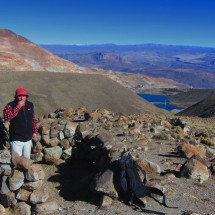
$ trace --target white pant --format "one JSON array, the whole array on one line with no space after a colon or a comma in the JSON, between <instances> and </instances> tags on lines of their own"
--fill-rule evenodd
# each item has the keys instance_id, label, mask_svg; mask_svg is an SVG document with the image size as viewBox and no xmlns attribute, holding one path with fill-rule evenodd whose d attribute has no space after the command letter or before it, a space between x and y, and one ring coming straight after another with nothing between
<instances>
[{"instance_id":1,"label":"white pant","mask_svg":"<svg viewBox=\"0 0 215 215\"><path fill-rule=\"evenodd\" d=\"M10 142L11 151L15 151L19 156L24 156L28 158L30 158L31 151L32 141L33 140L30 140L26 142L16 141L14 141Z\"/></svg>"}]
</instances>

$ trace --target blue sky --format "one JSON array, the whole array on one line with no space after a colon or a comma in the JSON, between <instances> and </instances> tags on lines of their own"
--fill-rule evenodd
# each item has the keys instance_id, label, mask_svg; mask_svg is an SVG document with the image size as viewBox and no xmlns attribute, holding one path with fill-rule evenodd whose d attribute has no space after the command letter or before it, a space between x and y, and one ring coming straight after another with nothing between
<instances>
[{"instance_id":1,"label":"blue sky","mask_svg":"<svg viewBox=\"0 0 215 215\"><path fill-rule=\"evenodd\" d=\"M149 43L175 45L190 45L211 47L215 47L215 0L7 0L3 0L0 4L0 28L7 28L19 34L38 44L102 44L106 43L123 44L140 44Z\"/></svg>"}]
</instances>

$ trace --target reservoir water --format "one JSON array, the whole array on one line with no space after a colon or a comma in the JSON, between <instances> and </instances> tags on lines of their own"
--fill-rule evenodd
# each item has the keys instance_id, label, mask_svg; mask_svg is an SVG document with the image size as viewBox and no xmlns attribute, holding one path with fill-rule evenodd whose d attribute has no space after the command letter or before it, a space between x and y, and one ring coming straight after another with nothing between
<instances>
[{"instance_id":1,"label":"reservoir water","mask_svg":"<svg viewBox=\"0 0 215 215\"><path fill-rule=\"evenodd\" d=\"M184 108L176 106L171 104L171 103L168 97L164 95L150 94L144 94L140 93L142 94L136 94L138 95L149 102L153 103L156 106L160 108L165 109L169 111L173 110L174 109L182 110Z\"/></svg>"}]
</instances>

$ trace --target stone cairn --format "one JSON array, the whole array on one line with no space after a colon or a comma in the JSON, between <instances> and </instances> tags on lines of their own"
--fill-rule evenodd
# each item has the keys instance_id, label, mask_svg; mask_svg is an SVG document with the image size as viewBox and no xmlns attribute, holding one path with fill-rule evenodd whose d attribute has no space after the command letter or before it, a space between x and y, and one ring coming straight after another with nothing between
<instances>
[{"instance_id":1,"label":"stone cairn","mask_svg":"<svg viewBox=\"0 0 215 215\"><path fill-rule=\"evenodd\" d=\"M58 165L67 162L71 159L86 159L95 165L95 167L90 178L90 187L93 192L102 194L102 198L101 205L105 206L111 204L112 199L118 199L118 194L114 186L113 180L114 174L109 165L119 159L123 154L130 153L142 168L148 173L161 174L161 166L140 156L149 150L150 144L154 141L167 141L175 143L175 150L178 155L186 158L186 162L180 165L176 168L180 177L192 178L202 183L210 177L210 174L215 174L215 148L214 150L215 141L214 137L204 131L197 131L191 128L178 118L163 119L158 116L150 117L146 115L124 115L120 113L114 113L105 109L101 109L90 112L84 108L79 108L75 110L71 108L66 109L59 109L52 113L41 116L38 120L38 127L39 133L34 141L32 149L31 159L14 155L12 160L9 149L0 150L0 170L1 174L0 205L0 214L10 211L16 211L16 215L40 214L58 210L58 205L56 201L52 200L46 187L43 186L45 175L42 164ZM165 165L171 165L166 161Z\"/></svg>"}]
</instances>

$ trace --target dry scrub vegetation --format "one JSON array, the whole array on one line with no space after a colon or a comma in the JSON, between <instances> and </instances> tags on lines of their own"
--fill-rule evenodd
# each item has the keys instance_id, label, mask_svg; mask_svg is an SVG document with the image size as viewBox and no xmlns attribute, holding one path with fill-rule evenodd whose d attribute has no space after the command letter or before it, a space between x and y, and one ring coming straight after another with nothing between
<instances>
[{"instance_id":1,"label":"dry scrub vegetation","mask_svg":"<svg viewBox=\"0 0 215 215\"><path fill-rule=\"evenodd\" d=\"M30 96L29 99L34 103L37 116L45 113L49 113L59 108L64 108L71 107L76 108L81 107L85 107L90 110L105 108L115 112L122 112L126 114L146 112L160 112L160 110L149 103L140 98L134 93L106 77L98 75L78 74L60 73L38 72L1 72L0 89L1 94L0 99L1 105L0 110L2 114L3 106L13 99L15 89L19 87L26 87L29 91Z\"/></svg>"}]
</instances>

